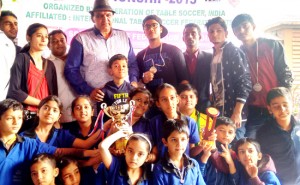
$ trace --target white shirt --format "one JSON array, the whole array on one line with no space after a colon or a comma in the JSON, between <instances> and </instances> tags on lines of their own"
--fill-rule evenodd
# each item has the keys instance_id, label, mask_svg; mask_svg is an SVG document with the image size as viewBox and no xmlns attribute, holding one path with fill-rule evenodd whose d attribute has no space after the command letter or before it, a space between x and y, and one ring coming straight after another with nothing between
<instances>
[{"instance_id":1,"label":"white shirt","mask_svg":"<svg viewBox=\"0 0 300 185\"><path fill-rule=\"evenodd\" d=\"M48 59L52 61L54 63L56 70L57 76L58 92L58 96L61 101L62 101L63 107L63 111L60 120L61 123L73 121L71 104L74 99L76 98L76 94L75 92L69 84L64 75L64 73L65 61L63 61L59 58L58 58L51 54L49 58Z\"/></svg>"},{"instance_id":2,"label":"white shirt","mask_svg":"<svg viewBox=\"0 0 300 185\"><path fill-rule=\"evenodd\" d=\"M0 30L0 73L1 77L0 84L0 101L1 101L7 98L6 97L9 85L10 75L10 70L14 62L16 54L16 50L15 46L11 40L5 35L3 31Z\"/></svg>"}]
</instances>

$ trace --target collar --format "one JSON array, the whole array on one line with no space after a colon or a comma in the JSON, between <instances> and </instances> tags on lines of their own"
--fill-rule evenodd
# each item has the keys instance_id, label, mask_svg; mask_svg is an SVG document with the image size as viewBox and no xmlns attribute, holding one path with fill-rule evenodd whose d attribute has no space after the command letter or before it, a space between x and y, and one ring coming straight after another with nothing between
<instances>
[{"instance_id":1,"label":"collar","mask_svg":"<svg viewBox=\"0 0 300 185\"><path fill-rule=\"evenodd\" d=\"M130 184L131 185L132 183L128 175L127 171L127 167L125 158L124 156L120 158L116 158L116 160L120 160L121 162L120 166L119 171L120 176L126 177L128 180L127 179L128 184ZM140 178L137 183L137 185L142 183L144 181L148 179L149 179L147 173L147 168L145 164L143 166L142 164L143 174Z\"/></svg>"},{"instance_id":2,"label":"collar","mask_svg":"<svg viewBox=\"0 0 300 185\"><path fill-rule=\"evenodd\" d=\"M165 152L164 156L161 160L161 163L164 170L168 173L174 173L177 177L181 178L181 176L179 170L172 162L169 157L169 156L168 152ZM196 166L195 165L193 161L192 161L190 157L189 157L184 153L182 157L183 157L183 165L185 173L186 173L187 170L192 168Z\"/></svg>"},{"instance_id":3,"label":"collar","mask_svg":"<svg viewBox=\"0 0 300 185\"><path fill-rule=\"evenodd\" d=\"M195 56L197 59L197 57L199 53L201 51L199 49L192 54L194 58ZM190 54L186 51L185 50L184 55L185 55L189 57L192 55Z\"/></svg>"},{"instance_id":4,"label":"collar","mask_svg":"<svg viewBox=\"0 0 300 185\"><path fill-rule=\"evenodd\" d=\"M63 61L61 59L55 56L51 53L48 59L52 61L57 60Z\"/></svg>"},{"instance_id":5,"label":"collar","mask_svg":"<svg viewBox=\"0 0 300 185\"><path fill-rule=\"evenodd\" d=\"M98 30L94 25L93 30L96 36L99 35L102 37L103 37L102 32L101 34L100 30ZM112 32L110 36L111 38L115 33L115 32L113 28L112 27Z\"/></svg>"},{"instance_id":6,"label":"collar","mask_svg":"<svg viewBox=\"0 0 300 185\"><path fill-rule=\"evenodd\" d=\"M229 42L227 41L226 40L220 48L222 51L225 47ZM214 54L216 50L214 46L213 48Z\"/></svg>"}]
</instances>

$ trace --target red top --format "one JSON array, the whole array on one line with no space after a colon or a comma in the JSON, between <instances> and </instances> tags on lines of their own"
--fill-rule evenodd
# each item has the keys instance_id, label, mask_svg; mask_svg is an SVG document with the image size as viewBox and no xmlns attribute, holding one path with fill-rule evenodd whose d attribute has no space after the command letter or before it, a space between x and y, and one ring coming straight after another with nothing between
<instances>
[{"instance_id":1,"label":"red top","mask_svg":"<svg viewBox=\"0 0 300 185\"><path fill-rule=\"evenodd\" d=\"M36 67L31 60L30 63L30 65L28 73L28 77L27 81L28 87L28 94L31 96L33 96L34 92L36 89L41 78L44 73L44 70L40 70L36 68ZM40 85L34 97L41 100L49 95L49 93L47 81L45 76L44 76ZM31 111L37 111L37 107L35 106L28 106L28 108L27 109Z\"/></svg>"},{"instance_id":2,"label":"red top","mask_svg":"<svg viewBox=\"0 0 300 185\"><path fill-rule=\"evenodd\" d=\"M187 56L186 60L186 64L188 69L191 76L193 76L195 72L197 61L198 49L196 52L191 55L186 52L186 56Z\"/></svg>"}]
</instances>

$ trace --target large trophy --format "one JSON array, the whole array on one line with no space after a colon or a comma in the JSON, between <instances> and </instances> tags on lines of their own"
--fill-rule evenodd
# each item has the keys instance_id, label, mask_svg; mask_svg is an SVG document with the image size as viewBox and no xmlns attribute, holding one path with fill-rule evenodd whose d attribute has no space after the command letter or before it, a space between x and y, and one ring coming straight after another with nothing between
<instances>
[{"instance_id":1,"label":"large trophy","mask_svg":"<svg viewBox=\"0 0 300 185\"><path fill-rule=\"evenodd\" d=\"M114 104L110 106L107 106L106 103L102 103L101 106L102 111L113 120L112 121L111 129L115 127L116 129L120 129L126 127L131 127L131 121L132 115L135 107L135 103L132 99L130 102L123 102L118 104ZM124 153L128 138L120 138L114 143L113 148L114 146L113 150L117 151L118 154Z\"/></svg>"},{"instance_id":2,"label":"large trophy","mask_svg":"<svg viewBox=\"0 0 300 185\"><path fill-rule=\"evenodd\" d=\"M214 147L212 148L216 148L215 143L215 141L212 141L208 140L209 136L211 136L214 131L215 126L216 122L216 120L220 112L216 108L212 107L208 107L206 110L207 119L206 120L206 125L203 134L203 141L201 142L206 143L210 145Z\"/></svg>"}]
</instances>

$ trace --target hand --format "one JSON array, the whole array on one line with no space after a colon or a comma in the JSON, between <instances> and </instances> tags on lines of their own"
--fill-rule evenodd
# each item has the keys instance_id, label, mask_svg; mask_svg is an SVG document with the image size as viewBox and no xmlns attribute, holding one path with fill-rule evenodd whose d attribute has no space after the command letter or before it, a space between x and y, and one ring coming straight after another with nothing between
<instances>
[{"instance_id":1,"label":"hand","mask_svg":"<svg viewBox=\"0 0 300 185\"><path fill-rule=\"evenodd\" d=\"M150 71L146 71L148 72L143 73L143 81L144 83L148 83L153 80L154 76L154 73Z\"/></svg>"},{"instance_id":2,"label":"hand","mask_svg":"<svg viewBox=\"0 0 300 185\"><path fill-rule=\"evenodd\" d=\"M254 178L258 176L258 170L257 166L253 165L255 164L250 164L246 166L245 167L245 168L248 174L251 178Z\"/></svg>"},{"instance_id":3,"label":"hand","mask_svg":"<svg viewBox=\"0 0 300 185\"><path fill-rule=\"evenodd\" d=\"M241 127L242 119L241 113L236 113L234 112L231 117L232 121L235 123L237 128L240 128Z\"/></svg>"},{"instance_id":4,"label":"hand","mask_svg":"<svg viewBox=\"0 0 300 185\"><path fill-rule=\"evenodd\" d=\"M132 84L130 85L136 88L138 87L138 82L133 81L134 82L129 83Z\"/></svg>"},{"instance_id":5,"label":"hand","mask_svg":"<svg viewBox=\"0 0 300 185\"><path fill-rule=\"evenodd\" d=\"M201 157L201 162L203 163L207 163L207 161L211 154L211 152L213 148L214 147L210 144L208 143L210 142L201 142L201 146L203 150L202 153L203 151L203 155Z\"/></svg>"},{"instance_id":6,"label":"hand","mask_svg":"<svg viewBox=\"0 0 300 185\"><path fill-rule=\"evenodd\" d=\"M225 159L226 163L230 165L231 164L233 164L233 160L231 156L230 149L229 150L228 145L226 142L225 147L222 143L221 145L223 152L220 153L220 157L221 156Z\"/></svg>"},{"instance_id":7,"label":"hand","mask_svg":"<svg viewBox=\"0 0 300 185\"><path fill-rule=\"evenodd\" d=\"M91 92L90 97L93 101L101 102L102 100L103 102L104 94L99 88L96 88Z\"/></svg>"},{"instance_id":8,"label":"hand","mask_svg":"<svg viewBox=\"0 0 300 185\"><path fill-rule=\"evenodd\" d=\"M216 141L217 139L217 137L216 130L214 129L210 136L208 138L209 141Z\"/></svg>"},{"instance_id":9,"label":"hand","mask_svg":"<svg viewBox=\"0 0 300 185\"><path fill-rule=\"evenodd\" d=\"M86 157L99 157L100 155L100 150L99 149L95 149L93 150L84 150L83 154L85 158Z\"/></svg>"}]
</instances>

